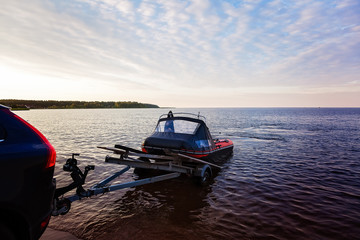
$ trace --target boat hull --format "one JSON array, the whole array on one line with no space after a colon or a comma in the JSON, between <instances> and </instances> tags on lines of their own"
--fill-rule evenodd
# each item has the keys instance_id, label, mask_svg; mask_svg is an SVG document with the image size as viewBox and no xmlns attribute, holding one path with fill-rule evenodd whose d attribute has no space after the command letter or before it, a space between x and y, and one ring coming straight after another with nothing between
<instances>
[{"instance_id":1,"label":"boat hull","mask_svg":"<svg viewBox=\"0 0 360 240\"><path fill-rule=\"evenodd\" d=\"M208 151L190 151L182 150L182 153L192 157L202 159L211 162L220 162L232 155L233 149L233 143L231 140L227 139L221 139L219 140L215 140L215 147L212 149Z\"/></svg>"},{"instance_id":2,"label":"boat hull","mask_svg":"<svg viewBox=\"0 0 360 240\"><path fill-rule=\"evenodd\" d=\"M214 146L212 149L204 151L198 151L182 149L161 148L157 147L153 147L143 146L142 150L147 153L156 154L165 154L166 156L166 151L169 150L173 152L184 154L188 156L204 160L211 162L219 162L223 161L228 158L232 154L233 150L233 143L231 140L227 139L217 139L215 140L214 141Z\"/></svg>"}]
</instances>

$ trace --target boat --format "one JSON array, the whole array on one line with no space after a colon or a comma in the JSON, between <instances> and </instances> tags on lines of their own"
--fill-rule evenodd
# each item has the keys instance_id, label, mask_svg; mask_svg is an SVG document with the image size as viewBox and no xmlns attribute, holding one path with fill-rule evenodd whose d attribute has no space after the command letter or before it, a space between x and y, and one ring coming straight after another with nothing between
<instances>
[{"instance_id":1,"label":"boat","mask_svg":"<svg viewBox=\"0 0 360 240\"><path fill-rule=\"evenodd\" d=\"M233 148L233 142L228 139L213 139L205 122L206 120L204 116L188 113L174 113L170 112L160 116L156 127L152 135L145 139L141 151L133 148L117 144L113 147L98 146L98 148L110 151L119 156L114 157L107 155L104 162L126 166L125 167L106 178L100 181L87 190L82 187L89 171L95 169L95 165L87 165L83 173L77 166L77 161L74 157L80 155L77 153L73 153L71 158L67 160L63 167L64 171L71 172L71 176L73 180L68 186L57 188L54 197L54 208L52 214L54 216L63 215L68 213L71 207L72 202L97 195L132 187L173 179L184 175L192 177L201 185L206 185L210 183L215 171L222 170L221 166L216 164L214 160L223 157L226 159L232 154ZM154 176L149 176L133 181L115 184L111 185L111 182L131 169L134 168L134 173L140 176L148 170L159 172L167 172ZM76 188L76 194L65 197L62 195Z\"/></svg>"},{"instance_id":2,"label":"boat","mask_svg":"<svg viewBox=\"0 0 360 240\"><path fill-rule=\"evenodd\" d=\"M187 156L212 162L216 162L223 157L231 155L233 150L233 142L229 139L213 139L205 122L207 119L199 114L185 113L174 113L170 110L169 113L160 116L155 129L151 136L147 137L142 145L142 151L149 154L166 155L175 153L182 154Z\"/></svg>"}]
</instances>

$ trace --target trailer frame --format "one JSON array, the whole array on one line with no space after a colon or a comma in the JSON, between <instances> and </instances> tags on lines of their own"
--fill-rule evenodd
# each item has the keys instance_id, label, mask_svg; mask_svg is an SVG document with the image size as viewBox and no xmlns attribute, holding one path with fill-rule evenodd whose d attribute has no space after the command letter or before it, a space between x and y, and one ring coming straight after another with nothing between
<instances>
[{"instance_id":1,"label":"trailer frame","mask_svg":"<svg viewBox=\"0 0 360 240\"><path fill-rule=\"evenodd\" d=\"M70 172L73 182L67 186L56 189L54 199L54 205L52 213L53 216L63 215L69 212L72 202L86 198L119 190L172 179L177 178L182 174L198 178L201 184L205 183L212 175L212 168L221 169L218 165L178 153L173 153L165 149L166 155L157 155L144 153L138 150L120 145L115 145L115 147L105 147L99 146L98 148L110 151L119 156L115 157L107 155L105 158L105 162L113 164L124 165L125 167L102 180L86 190L83 188L88 172L95 169L95 165L89 165L85 167L84 174L78 167L75 157L81 154L72 153L72 158L69 158L63 167L64 171ZM111 185L109 185L112 181L119 177L131 169L142 169L166 171L168 173L137 180ZM64 198L64 194L76 188L76 193Z\"/></svg>"}]
</instances>

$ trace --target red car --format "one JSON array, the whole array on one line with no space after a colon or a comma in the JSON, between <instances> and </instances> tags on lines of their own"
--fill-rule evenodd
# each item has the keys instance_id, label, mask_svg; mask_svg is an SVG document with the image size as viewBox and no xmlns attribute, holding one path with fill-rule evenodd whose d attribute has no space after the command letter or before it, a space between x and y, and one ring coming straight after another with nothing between
<instances>
[{"instance_id":1,"label":"red car","mask_svg":"<svg viewBox=\"0 0 360 240\"><path fill-rule=\"evenodd\" d=\"M26 121L9 110L11 109L0 104L0 239L26 239L31 240L39 238L45 230L49 222L51 216L53 200L55 188L55 181L53 177L56 158L56 153L54 148L44 136L36 129Z\"/></svg>"}]
</instances>

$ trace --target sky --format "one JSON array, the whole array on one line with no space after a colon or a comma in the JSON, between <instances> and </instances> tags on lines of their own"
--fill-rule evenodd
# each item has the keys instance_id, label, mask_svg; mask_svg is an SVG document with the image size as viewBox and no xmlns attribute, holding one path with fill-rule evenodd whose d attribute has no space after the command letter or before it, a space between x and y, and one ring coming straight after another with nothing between
<instances>
[{"instance_id":1,"label":"sky","mask_svg":"<svg viewBox=\"0 0 360 240\"><path fill-rule=\"evenodd\" d=\"M303 0L299 1L277 0L212 0L160 0L156 1L100 0L0 0L0 99L70 100L93 101L134 101L156 104L162 107L360 107L360 0Z\"/></svg>"}]
</instances>

